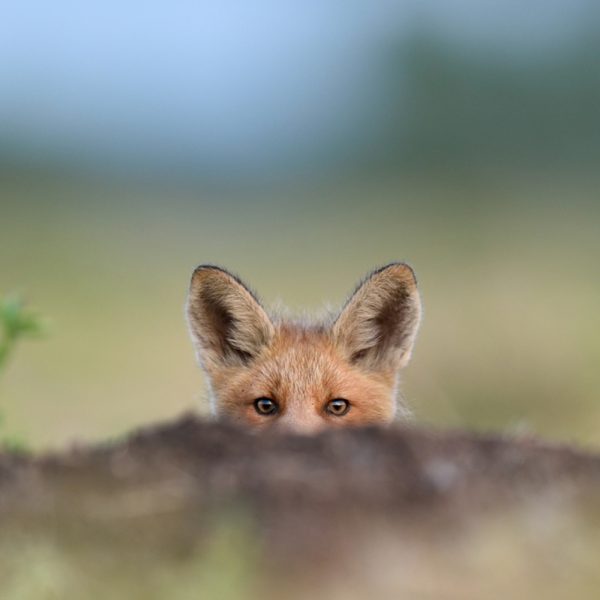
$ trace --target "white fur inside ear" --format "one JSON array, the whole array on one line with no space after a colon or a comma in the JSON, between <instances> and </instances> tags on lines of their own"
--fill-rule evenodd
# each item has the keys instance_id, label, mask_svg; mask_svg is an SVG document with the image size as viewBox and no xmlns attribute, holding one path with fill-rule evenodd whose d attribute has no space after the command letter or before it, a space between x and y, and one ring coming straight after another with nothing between
<instances>
[{"instance_id":1,"label":"white fur inside ear","mask_svg":"<svg viewBox=\"0 0 600 600\"><path fill-rule=\"evenodd\" d=\"M406 264L396 263L372 273L360 284L343 309L333 325L334 338L349 360L361 363L371 368L400 369L408 363L414 343L421 317L421 303L413 271Z\"/></svg>"},{"instance_id":2,"label":"white fur inside ear","mask_svg":"<svg viewBox=\"0 0 600 600\"><path fill-rule=\"evenodd\" d=\"M256 355L271 339L274 333L273 324L256 298L242 282L227 272L214 267L199 267L193 275L187 302L187 316L189 327L201 364L208 369L212 366L228 364L241 364Z\"/></svg>"}]
</instances>

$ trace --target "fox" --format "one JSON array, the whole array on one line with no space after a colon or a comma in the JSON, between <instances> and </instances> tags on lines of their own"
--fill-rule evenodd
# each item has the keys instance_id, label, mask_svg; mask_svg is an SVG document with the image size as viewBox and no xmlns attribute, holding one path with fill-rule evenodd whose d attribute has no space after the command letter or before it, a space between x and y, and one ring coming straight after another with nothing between
<instances>
[{"instance_id":1,"label":"fox","mask_svg":"<svg viewBox=\"0 0 600 600\"><path fill-rule=\"evenodd\" d=\"M408 417L410 411L398 397L399 372L410 360L421 319L422 307L414 271L407 263L395 262L372 271L360 281L339 312L318 320L300 320L269 313L254 292L235 275L216 265L200 265L193 271L185 307L188 326L199 364L205 373L212 411L215 417L257 431L274 428L309 435L328 427L335 427L390 424L397 416Z\"/></svg>"}]
</instances>

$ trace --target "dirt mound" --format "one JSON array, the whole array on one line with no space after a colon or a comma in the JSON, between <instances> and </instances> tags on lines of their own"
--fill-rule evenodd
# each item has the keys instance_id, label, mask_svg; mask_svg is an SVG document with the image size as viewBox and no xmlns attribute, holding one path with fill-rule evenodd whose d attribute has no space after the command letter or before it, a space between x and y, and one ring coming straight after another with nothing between
<instances>
[{"instance_id":1,"label":"dirt mound","mask_svg":"<svg viewBox=\"0 0 600 600\"><path fill-rule=\"evenodd\" d=\"M3 524L2 545L13 548L24 539L42 541L71 562L84 561L86 570L98 569L98 552L116 581L128 581L128 572L118 568L134 558L147 569L188 561L199 552L205 558L207 549L225 530L241 537L228 552L224 574L239 552L252 556L252 573L268 570L286 573L286 582L299 580L293 573L338 573L382 552L376 563L383 566L390 556L416 556L428 547L428 561L436 566L452 540L452 547L477 531L489 531L491 523L516 530L517 536L540 521L560 538L567 519L586 531L597 521L600 504L600 456L563 446L550 445L531 439L507 439L462 433L441 433L412 428L337 430L310 437L277 434L257 435L187 416L173 423L145 429L120 442L38 457L5 454L0 457L0 518ZM111 597L120 598L117 583ZM129 587L128 598L138 597ZM597 552L595 537L590 552Z\"/></svg>"}]
</instances>

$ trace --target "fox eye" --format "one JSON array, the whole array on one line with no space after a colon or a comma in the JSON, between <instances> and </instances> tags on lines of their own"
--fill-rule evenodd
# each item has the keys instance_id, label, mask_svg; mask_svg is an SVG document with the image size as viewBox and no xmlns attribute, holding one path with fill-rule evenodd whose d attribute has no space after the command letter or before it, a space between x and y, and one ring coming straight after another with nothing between
<instances>
[{"instance_id":1,"label":"fox eye","mask_svg":"<svg viewBox=\"0 0 600 600\"><path fill-rule=\"evenodd\" d=\"M269 416L275 414L278 410L278 404L274 400L265 397L261 397L254 401L254 406L257 413L264 416Z\"/></svg>"},{"instance_id":2,"label":"fox eye","mask_svg":"<svg viewBox=\"0 0 600 600\"><path fill-rule=\"evenodd\" d=\"M326 407L326 411L330 414L338 417L343 416L348 413L350 408L350 404L347 400L340 398L331 400Z\"/></svg>"}]
</instances>

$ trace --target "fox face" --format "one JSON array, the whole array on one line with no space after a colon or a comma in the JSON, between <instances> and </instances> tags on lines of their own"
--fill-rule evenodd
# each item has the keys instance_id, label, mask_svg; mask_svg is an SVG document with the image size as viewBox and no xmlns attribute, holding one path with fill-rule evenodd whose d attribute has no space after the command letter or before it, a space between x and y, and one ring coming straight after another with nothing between
<instances>
[{"instance_id":1,"label":"fox face","mask_svg":"<svg viewBox=\"0 0 600 600\"><path fill-rule=\"evenodd\" d=\"M390 423L399 409L396 397L398 373L409 361L421 316L421 304L414 273L407 264L393 263L371 273L362 281L336 316L324 322L305 323L269 316L255 295L239 279L223 269L208 265L199 266L193 273L186 308L189 328L200 364L207 375L214 412L217 416L252 428L283 427L299 432L310 433L328 426L345 426Z\"/></svg>"}]
</instances>

